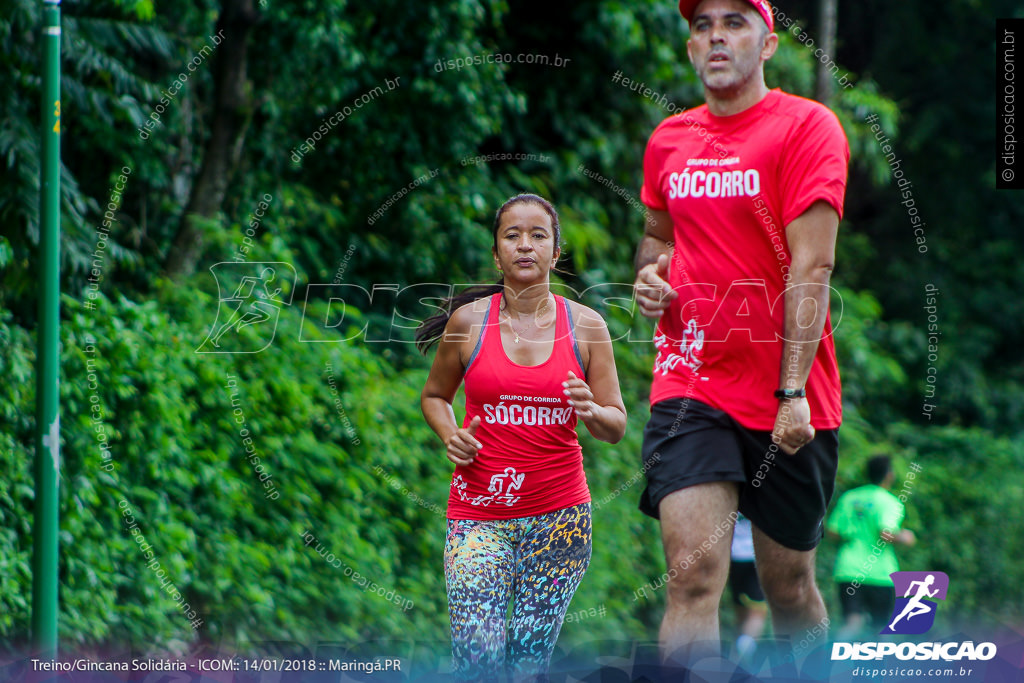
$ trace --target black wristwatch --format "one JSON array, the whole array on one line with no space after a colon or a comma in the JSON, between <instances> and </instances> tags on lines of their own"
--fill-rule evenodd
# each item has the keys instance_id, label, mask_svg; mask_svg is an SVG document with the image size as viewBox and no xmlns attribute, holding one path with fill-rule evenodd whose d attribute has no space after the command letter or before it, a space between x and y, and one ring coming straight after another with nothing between
<instances>
[{"instance_id":1,"label":"black wristwatch","mask_svg":"<svg viewBox=\"0 0 1024 683\"><path fill-rule=\"evenodd\" d=\"M793 399L806 397L806 390L802 388L800 389L779 389L774 392L774 397L778 399Z\"/></svg>"}]
</instances>

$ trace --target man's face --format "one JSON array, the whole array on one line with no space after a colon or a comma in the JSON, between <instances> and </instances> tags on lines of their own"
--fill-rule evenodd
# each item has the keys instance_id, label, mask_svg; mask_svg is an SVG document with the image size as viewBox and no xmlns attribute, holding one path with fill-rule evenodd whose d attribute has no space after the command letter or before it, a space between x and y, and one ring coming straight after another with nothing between
<instances>
[{"instance_id":1,"label":"man's face","mask_svg":"<svg viewBox=\"0 0 1024 683\"><path fill-rule=\"evenodd\" d=\"M704 0L697 7L690 25L691 38L686 42L688 55L706 89L723 94L741 91L749 83L754 82L762 62L773 54L777 45L777 36L769 33L764 21L750 3L743 0Z\"/></svg>"}]
</instances>

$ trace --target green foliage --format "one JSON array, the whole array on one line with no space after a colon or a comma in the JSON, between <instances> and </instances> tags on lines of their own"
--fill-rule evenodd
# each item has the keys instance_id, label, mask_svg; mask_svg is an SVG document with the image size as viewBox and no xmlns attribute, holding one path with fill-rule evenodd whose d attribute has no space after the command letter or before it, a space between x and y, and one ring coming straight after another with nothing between
<instances>
[{"instance_id":1,"label":"green foliage","mask_svg":"<svg viewBox=\"0 0 1024 683\"><path fill-rule=\"evenodd\" d=\"M917 517L912 518L920 543L907 554L907 565L934 568L958 576L964 576L964 567L970 567L970 586L957 586L953 608L959 618L986 612L1004 619L1019 619L1021 606L1020 592L1016 588L1024 578L1024 569L1019 560L1024 552L1024 519L1011 512L1024 506L1024 492L1017 483L1016 475L1024 465L1024 443L1019 439L995 438L988 432L975 428L936 427L922 430L903 427L893 432L894 441L906 452L906 459L919 463L924 470L917 477L918 486L909 505Z\"/></svg>"},{"instance_id":2,"label":"green foliage","mask_svg":"<svg viewBox=\"0 0 1024 683\"><path fill-rule=\"evenodd\" d=\"M883 140L898 139L899 110L895 102L878 93L877 85L873 81L865 80L858 83L856 88L843 90L835 97L835 110L846 131L851 150L851 156L861 168L867 172L874 183L881 185L892 183L892 171L887 156L895 161L895 155L883 153ZM872 116L871 123L865 120Z\"/></svg>"},{"instance_id":3,"label":"green foliage","mask_svg":"<svg viewBox=\"0 0 1024 683\"><path fill-rule=\"evenodd\" d=\"M1012 511L1024 504L1024 495L1014 475L1024 464L1024 444L1019 439L993 438L991 434L977 428L933 427L922 429L902 423L871 435L870 449L845 449L853 455L841 463L836 496L865 482L864 464L873 453L893 455L896 478L891 492L904 497L907 515L904 525L915 533L918 542L911 548L897 548L901 569L911 571L931 569L948 573L952 580L947 609L941 610L938 627L951 629L982 614L988 619L1011 621L1019 617L1022 606L1017 587L1024 578L1024 566L1018 561L1024 551L1024 522ZM824 545L818 561L819 584L831 587L831 569L834 562L835 543ZM838 604L829 612L838 613ZM830 604L835 597L827 594Z\"/></svg>"},{"instance_id":4,"label":"green foliage","mask_svg":"<svg viewBox=\"0 0 1024 683\"><path fill-rule=\"evenodd\" d=\"M61 106L62 158L60 183L62 251L62 271L65 281L77 292L93 264L98 229L109 206L119 168L128 161L130 150L138 150L141 141L133 128L144 118L143 101L159 99L159 89L136 71L138 60L169 60L173 48L167 34L159 28L133 21L152 15L151 1L125 3L125 7L90 7L88 11L74 5L62 15L61 52ZM20 318L31 320L34 312L23 303L32 293L36 276L30 265L39 234L40 152L39 133L42 58L39 33L42 22L42 3L25 0L6 0L0 4L0 41L5 42L0 63L0 78L5 116L0 129L0 221L0 244L5 245L0 260L6 267L0 294L0 304L15 310ZM110 268L138 261L125 233L116 226L101 255ZM114 204L120 209L121 198L113 197ZM129 4L135 16L126 15Z\"/></svg>"},{"instance_id":5,"label":"green foliage","mask_svg":"<svg viewBox=\"0 0 1024 683\"><path fill-rule=\"evenodd\" d=\"M885 424L899 417L903 408L903 399L910 385L905 369L907 358L901 358L889 350L895 348L904 349L907 356L915 358L916 354L911 355L907 340L914 340L913 351L920 351L921 334L905 323L888 323L882 317L882 309L870 292L856 292L840 286L833 295L832 308L833 314L832 321L837 357L842 373L844 403L862 414L874 424Z\"/></svg>"},{"instance_id":6,"label":"green foliage","mask_svg":"<svg viewBox=\"0 0 1024 683\"><path fill-rule=\"evenodd\" d=\"M256 356L194 353L216 313L216 303L198 289L161 288L157 299L142 303L98 297L94 311L66 297L63 333L61 537L62 640L78 645L114 642L141 648L168 648L201 635L211 639L289 638L312 639L331 623L339 636L356 639L403 632L411 621L425 627L443 613L443 577L422 567L439 562L444 521L385 484L375 466L432 480L433 497L443 505L446 488L436 442L418 415L414 389L399 381L367 349L341 342L300 344L297 333L302 312L284 309L274 346ZM0 485L5 590L0 591L0 638L9 639L28 630L30 532L32 439L32 341L28 334L6 321L0 331L3 375L17 380L3 384L2 457L8 475ZM178 605L169 597L124 523L119 506L127 506L174 586L205 622L196 635ZM416 604L408 612L362 589L302 542L306 531L354 570ZM253 449L274 488L267 489L248 454L244 435L251 434ZM436 529L413 544L417 528ZM378 429L379 424L396 424L394 432Z\"/></svg>"}]
</instances>

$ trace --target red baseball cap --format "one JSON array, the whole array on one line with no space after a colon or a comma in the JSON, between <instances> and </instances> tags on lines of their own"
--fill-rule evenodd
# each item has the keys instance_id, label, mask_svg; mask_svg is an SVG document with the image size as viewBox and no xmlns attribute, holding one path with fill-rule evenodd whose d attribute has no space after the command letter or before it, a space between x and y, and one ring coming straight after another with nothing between
<instances>
[{"instance_id":1,"label":"red baseball cap","mask_svg":"<svg viewBox=\"0 0 1024 683\"><path fill-rule=\"evenodd\" d=\"M770 31L774 30L773 12L768 0L747 0L757 11L766 23ZM679 5L679 10L683 17L689 22L691 22L696 8L702 0L680 0Z\"/></svg>"}]
</instances>

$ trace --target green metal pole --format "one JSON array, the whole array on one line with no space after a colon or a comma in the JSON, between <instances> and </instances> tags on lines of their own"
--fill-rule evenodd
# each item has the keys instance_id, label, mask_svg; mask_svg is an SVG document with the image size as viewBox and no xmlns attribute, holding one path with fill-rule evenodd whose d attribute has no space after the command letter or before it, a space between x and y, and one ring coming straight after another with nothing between
<instances>
[{"instance_id":1,"label":"green metal pole","mask_svg":"<svg viewBox=\"0 0 1024 683\"><path fill-rule=\"evenodd\" d=\"M44 0L42 107L41 164L40 263L40 298L37 343L37 394L32 627L35 650L39 656L57 659L58 574L58 486L60 464L58 399L59 394L59 330L60 108L60 46L61 32L59 0Z\"/></svg>"}]
</instances>

